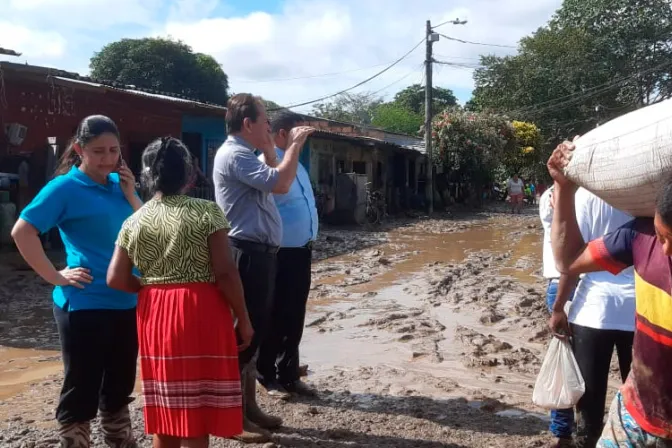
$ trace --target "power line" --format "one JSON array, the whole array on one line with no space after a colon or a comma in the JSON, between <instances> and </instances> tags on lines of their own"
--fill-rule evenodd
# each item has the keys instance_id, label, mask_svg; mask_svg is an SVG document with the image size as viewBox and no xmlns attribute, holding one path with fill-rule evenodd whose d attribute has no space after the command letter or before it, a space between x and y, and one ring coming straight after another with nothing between
<instances>
[{"instance_id":1,"label":"power line","mask_svg":"<svg viewBox=\"0 0 672 448\"><path fill-rule=\"evenodd\" d=\"M372 66L349 70L345 71L328 73L312 75L303 76L299 77L281 78L277 78L264 80L252 80L238 79L234 78L228 80L241 83L266 83L287 81L307 79L317 78L324 77L333 76L350 73L367 70L374 68L383 66L390 63L388 62Z\"/></svg>"},{"instance_id":2,"label":"power line","mask_svg":"<svg viewBox=\"0 0 672 448\"><path fill-rule=\"evenodd\" d=\"M575 104L584 100L608 91L616 87L621 83L630 79L647 74L665 67L672 65L672 61L668 61L646 70L605 83L601 85L595 86L585 90L585 91L567 95L533 105L525 107L509 112L510 115L525 113L534 113L538 114L560 107L564 107Z\"/></svg>"},{"instance_id":3,"label":"power line","mask_svg":"<svg viewBox=\"0 0 672 448\"><path fill-rule=\"evenodd\" d=\"M459 63L443 61L433 60L433 64L434 63L441 65L450 66L458 68L475 69L481 68L484 67L480 64L475 64Z\"/></svg>"},{"instance_id":4,"label":"power line","mask_svg":"<svg viewBox=\"0 0 672 448\"><path fill-rule=\"evenodd\" d=\"M449 59L455 59L470 60L474 60L479 61L482 59L479 57L468 57L456 56L452 56L435 53L433 53L434 56L438 56L442 58Z\"/></svg>"},{"instance_id":5,"label":"power line","mask_svg":"<svg viewBox=\"0 0 672 448\"><path fill-rule=\"evenodd\" d=\"M269 110L269 112L285 109L289 109L308 105L320 102L337 96L355 89L369 82L386 72L406 58L422 44L426 41L424 38L410 50L398 59L379 72L349 88L340 91L317 99L284 107Z\"/></svg>"},{"instance_id":6,"label":"power line","mask_svg":"<svg viewBox=\"0 0 672 448\"><path fill-rule=\"evenodd\" d=\"M485 46L504 48L508 48L517 49L517 47L508 45L493 44L477 42L468 41L456 38L451 37L440 33L436 33L438 34L442 37L449 40L467 44Z\"/></svg>"},{"instance_id":7,"label":"power line","mask_svg":"<svg viewBox=\"0 0 672 448\"><path fill-rule=\"evenodd\" d=\"M416 73L418 69L416 67L416 69L408 73L402 77L393 82L378 90L372 93L374 96L383 91L396 84L397 84L412 75ZM420 68L422 68L424 64L420 64Z\"/></svg>"}]
</instances>

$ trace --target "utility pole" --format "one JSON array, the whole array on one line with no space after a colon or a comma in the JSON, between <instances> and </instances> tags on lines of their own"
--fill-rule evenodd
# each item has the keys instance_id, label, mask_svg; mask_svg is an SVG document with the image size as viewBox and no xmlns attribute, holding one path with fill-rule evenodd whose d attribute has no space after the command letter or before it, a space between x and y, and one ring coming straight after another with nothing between
<instances>
[{"instance_id":1,"label":"utility pole","mask_svg":"<svg viewBox=\"0 0 672 448\"><path fill-rule=\"evenodd\" d=\"M433 61L432 50L432 45L434 41L438 41L438 34L432 34L431 20L427 20L426 25L426 49L425 72L426 83L425 92L425 145L426 155L428 162L427 174L429 207L428 212L430 216L433 212L434 206L434 185L433 166L432 139L432 95L433 91L432 78L432 65Z\"/></svg>"},{"instance_id":2,"label":"utility pole","mask_svg":"<svg viewBox=\"0 0 672 448\"><path fill-rule=\"evenodd\" d=\"M433 212L434 206L434 187L432 139L432 111L433 99L432 66L433 62L432 47L433 43L439 41L439 34L433 32L433 29L447 24L458 25L463 25L468 22L459 18L441 23L433 28L431 25L431 20L426 20L426 49L425 72L426 83L425 92L425 142L426 156L428 160L427 179L429 186L429 207L428 212L430 216Z\"/></svg>"}]
</instances>

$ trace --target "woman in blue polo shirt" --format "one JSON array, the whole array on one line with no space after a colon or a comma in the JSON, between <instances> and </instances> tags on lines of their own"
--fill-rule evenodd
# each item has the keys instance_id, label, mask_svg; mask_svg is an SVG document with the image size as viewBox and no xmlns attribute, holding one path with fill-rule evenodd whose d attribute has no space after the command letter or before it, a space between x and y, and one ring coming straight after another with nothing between
<instances>
[{"instance_id":1,"label":"woman in blue polo shirt","mask_svg":"<svg viewBox=\"0 0 672 448\"><path fill-rule=\"evenodd\" d=\"M135 447L128 408L135 383L138 345L135 313L137 296L112 289L106 286L106 274L115 246L115 242L123 221L143 205L135 191L135 178L121 158L119 131L111 119L99 115L86 117L81 123L56 172L57 176L47 184L23 211L12 232L16 245L27 262L44 280L55 286L53 293L54 311L61 344L65 375L56 417L60 425L61 447L90 447L90 422L101 410L101 424L106 443L111 447ZM58 227L65 249L68 267L58 272L45 254L38 235Z\"/></svg>"}]
</instances>

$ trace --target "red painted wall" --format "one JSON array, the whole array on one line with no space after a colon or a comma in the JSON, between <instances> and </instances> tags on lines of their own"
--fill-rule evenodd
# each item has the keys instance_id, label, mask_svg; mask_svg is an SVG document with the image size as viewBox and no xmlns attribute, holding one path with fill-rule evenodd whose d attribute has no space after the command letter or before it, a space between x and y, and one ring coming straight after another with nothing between
<instances>
[{"instance_id":1,"label":"red painted wall","mask_svg":"<svg viewBox=\"0 0 672 448\"><path fill-rule=\"evenodd\" d=\"M81 119L92 114L101 114L109 116L116 122L120 130L125 158L131 158L130 149L146 143L157 137L168 135L179 137L181 133L181 118L184 111L171 107L171 103L153 100L122 92L102 92L85 88L74 88L50 83L10 78L5 80L5 94L7 107L0 115L3 124L16 122L28 127L26 138L20 146L11 148L12 153L19 152L23 153L46 152L47 138L55 136L60 147L65 147L66 143L73 135ZM38 160L43 159L42 154L34 154Z\"/></svg>"}]
</instances>

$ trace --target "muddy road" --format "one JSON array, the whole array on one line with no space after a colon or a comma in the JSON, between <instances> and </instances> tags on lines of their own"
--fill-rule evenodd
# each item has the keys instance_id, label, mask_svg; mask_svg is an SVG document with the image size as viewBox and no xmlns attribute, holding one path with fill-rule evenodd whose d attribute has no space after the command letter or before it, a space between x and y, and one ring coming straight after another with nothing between
<instances>
[{"instance_id":1,"label":"muddy road","mask_svg":"<svg viewBox=\"0 0 672 448\"><path fill-rule=\"evenodd\" d=\"M527 215L515 216L494 212L391 222L377 232L324 228L316 245L312 287L302 353L303 362L309 364L308 381L320 391L317 399L278 402L262 396L264 408L285 418L285 426L275 434L272 446L293 447L538 447L547 442L545 413L531 405L532 386L548 340L543 281L540 276L541 230L535 210L529 210ZM60 361L57 350L58 340L50 309L49 289L16 258L5 264L10 255L3 254L0 288L0 447L51 447L55 444L53 415L60 384ZM132 408L142 448L151 446L150 440L142 435L141 399L139 395ZM238 443L215 439L212 446L233 447ZM102 446L99 434L94 430L98 446Z\"/></svg>"}]
</instances>

